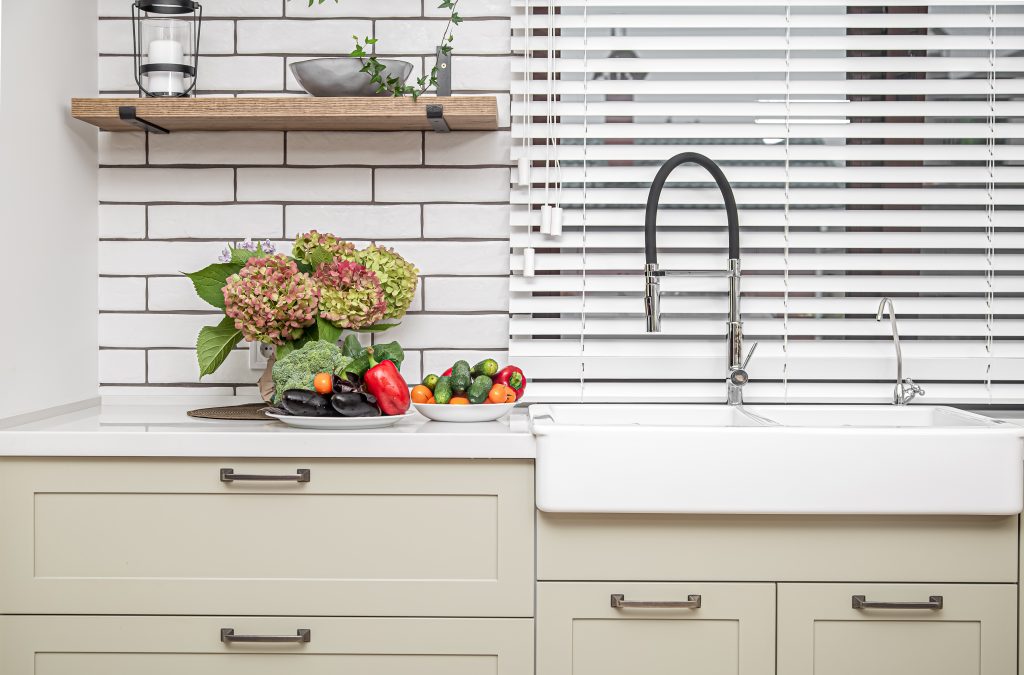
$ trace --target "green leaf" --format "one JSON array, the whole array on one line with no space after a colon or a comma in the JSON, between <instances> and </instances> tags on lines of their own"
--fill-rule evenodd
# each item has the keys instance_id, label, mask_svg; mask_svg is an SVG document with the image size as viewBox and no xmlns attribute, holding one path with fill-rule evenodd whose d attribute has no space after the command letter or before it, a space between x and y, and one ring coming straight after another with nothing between
<instances>
[{"instance_id":1,"label":"green leaf","mask_svg":"<svg viewBox=\"0 0 1024 675\"><path fill-rule=\"evenodd\" d=\"M342 333L342 329L338 328L328 321L318 316L316 326L318 333L318 339L324 341L333 343L337 343Z\"/></svg>"},{"instance_id":2,"label":"green leaf","mask_svg":"<svg viewBox=\"0 0 1024 675\"><path fill-rule=\"evenodd\" d=\"M285 343L276 347L276 357L277 361L281 360L290 353L296 349L294 342L285 342Z\"/></svg>"},{"instance_id":3,"label":"green leaf","mask_svg":"<svg viewBox=\"0 0 1024 675\"><path fill-rule=\"evenodd\" d=\"M357 330L356 332L363 333L378 333L383 332L392 328L399 326L400 324L397 323L393 324L378 324L371 326L365 327Z\"/></svg>"},{"instance_id":4,"label":"green leaf","mask_svg":"<svg viewBox=\"0 0 1024 675\"><path fill-rule=\"evenodd\" d=\"M345 339L342 348L344 356L351 358L356 358L363 350L363 348L356 336L352 335L348 335Z\"/></svg>"},{"instance_id":5,"label":"green leaf","mask_svg":"<svg viewBox=\"0 0 1024 675\"><path fill-rule=\"evenodd\" d=\"M258 245L256 251L250 251L239 248L231 248L231 263L233 264L244 265L249 259L263 256L262 246Z\"/></svg>"},{"instance_id":6,"label":"green leaf","mask_svg":"<svg viewBox=\"0 0 1024 675\"><path fill-rule=\"evenodd\" d=\"M202 328L197 340L197 354L200 371L200 378L215 372L242 339L242 331L236 329L232 319L226 317L216 326L208 326Z\"/></svg>"},{"instance_id":7,"label":"green leaf","mask_svg":"<svg viewBox=\"0 0 1024 675\"><path fill-rule=\"evenodd\" d=\"M184 273L192 282L196 292L199 297L214 307L221 309L226 308L222 291L228 278L241 270L243 264L229 263L216 263L196 272L190 273Z\"/></svg>"},{"instance_id":8,"label":"green leaf","mask_svg":"<svg viewBox=\"0 0 1024 675\"><path fill-rule=\"evenodd\" d=\"M309 253L308 258L310 265L315 269L324 263L328 263L334 261L334 255L326 249L322 247L316 247Z\"/></svg>"}]
</instances>

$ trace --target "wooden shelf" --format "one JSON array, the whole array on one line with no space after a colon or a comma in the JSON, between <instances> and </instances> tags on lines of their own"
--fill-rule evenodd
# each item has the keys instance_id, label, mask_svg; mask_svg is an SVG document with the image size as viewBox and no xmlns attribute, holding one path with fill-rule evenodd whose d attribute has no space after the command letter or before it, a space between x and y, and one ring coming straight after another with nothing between
<instances>
[{"instance_id":1,"label":"wooden shelf","mask_svg":"<svg viewBox=\"0 0 1024 675\"><path fill-rule=\"evenodd\" d=\"M167 99L141 98L72 98L72 116L109 132L138 131L148 123L151 131L169 132L182 131L371 131L447 130L494 130L498 128L497 98L493 96L467 96L463 97L422 97L417 101L407 98L326 98L304 97L183 98Z\"/></svg>"}]
</instances>

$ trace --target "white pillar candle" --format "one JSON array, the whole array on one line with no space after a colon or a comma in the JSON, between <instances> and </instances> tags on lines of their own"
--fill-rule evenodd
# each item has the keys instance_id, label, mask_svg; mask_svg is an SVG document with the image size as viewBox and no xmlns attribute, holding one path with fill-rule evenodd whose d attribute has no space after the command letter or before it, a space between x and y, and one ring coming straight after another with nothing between
<instances>
[{"instance_id":1,"label":"white pillar candle","mask_svg":"<svg viewBox=\"0 0 1024 675\"><path fill-rule=\"evenodd\" d=\"M523 265L523 275L526 277L531 277L535 276L535 249L531 248L524 249Z\"/></svg>"},{"instance_id":2,"label":"white pillar candle","mask_svg":"<svg viewBox=\"0 0 1024 675\"><path fill-rule=\"evenodd\" d=\"M547 204L541 206L541 219L540 232L547 235L551 233L552 206Z\"/></svg>"},{"instance_id":3,"label":"white pillar candle","mask_svg":"<svg viewBox=\"0 0 1024 675\"><path fill-rule=\"evenodd\" d=\"M531 164L531 160L526 157L518 159L518 167L517 184L521 187L526 187L530 185Z\"/></svg>"},{"instance_id":4,"label":"white pillar candle","mask_svg":"<svg viewBox=\"0 0 1024 675\"><path fill-rule=\"evenodd\" d=\"M560 237L562 234L564 216L563 215L563 208L556 206L552 208L550 228L549 234L553 237Z\"/></svg>"},{"instance_id":5,"label":"white pillar candle","mask_svg":"<svg viewBox=\"0 0 1024 675\"><path fill-rule=\"evenodd\" d=\"M149 46L149 64L169 64L184 65L184 51L181 43L174 40L153 40ZM177 95L184 93L184 73L174 72L154 71L149 73L149 90L154 93Z\"/></svg>"}]
</instances>

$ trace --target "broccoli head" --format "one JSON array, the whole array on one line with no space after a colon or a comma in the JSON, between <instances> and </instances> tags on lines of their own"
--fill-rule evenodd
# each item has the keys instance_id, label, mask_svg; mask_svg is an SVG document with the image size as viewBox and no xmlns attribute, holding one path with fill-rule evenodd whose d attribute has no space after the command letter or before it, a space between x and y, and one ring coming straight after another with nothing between
<instances>
[{"instance_id":1,"label":"broccoli head","mask_svg":"<svg viewBox=\"0 0 1024 675\"><path fill-rule=\"evenodd\" d=\"M315 375L322 372L338 373L352 360L343 355L342 351L335 343L324 341L312 341L290 352L275 363L272 372L275 387L274 404L278 404L286 391L296 389L313 391Z\"/></svg>"}]
</instances>

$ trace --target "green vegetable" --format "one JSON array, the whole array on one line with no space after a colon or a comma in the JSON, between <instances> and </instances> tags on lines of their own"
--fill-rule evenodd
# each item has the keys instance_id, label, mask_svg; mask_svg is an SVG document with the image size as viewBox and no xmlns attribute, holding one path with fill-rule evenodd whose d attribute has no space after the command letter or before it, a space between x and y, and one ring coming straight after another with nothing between
<instances>
[{"instance_id":1,"label":"green vegetable","mask_svg":"<svg viewBox=\"0 0 1024 675\"><path fill-rule=\"evenodd\" d=\"M470 367L467 361L461 360L453 364L451 376L451 385L453 390L459 392L466 391L472 382Z\"/></svg>"},{"instance_id":2,"label":"green vegetable","mask_svg":"<svg viewBox=\"0 0 1024 675\"><path fill-rule=\"evenodd\" d=\"M278 404L286 391L295 390L314 391L314 381L315 375L322 372L339 373L347 364L347 359L335 343L321 341L311 341L305 345L288 353L275 363L272 372L275 389L274 405Z\"/></svg>"},{"instance_id":3,"label":"green vegetable","mask_svg":"<svg viewBox=\"0 0 1024 675\"><path fill-rule=\"evenodd\" d=\"M373 359L379 363L386 360L393 362L399 371L404 360L404 351L398 342L392 342L373 346ZM345 371L361 376L371 367L369 348L360 348L359 352L345 368ZM353 335L346 339L346 349L348 348L349 340Z\"/></svg>"},{"instance_id":4,"label":"green vegetable","mask_svg":"<svg viewBox=\"0 0 1024 675\"><path fill-rule=\"evenodd\" d=\"M342 348L343 354L347 357L354 359L363 351L363 347L356 336L350 334L345 339Z\"/></svg>"},{"instance_id":5,"label":"green vegetable","mask_svg":"<svg viewBox=\"0 0 1024 675\"><path fill-rule=\"evenodd\" d=\"M422 380L422 384L432 391L434 391L439 378L436 374L429 374Z\"/></svg>"},{"instance_id":6,"label":"green vegetable","mask_svg":"<svg viewBox=\"0 0 1024 675\"><path fill-rule=\"evenodd\" d=\"M499 371L499 364L493 359L486 359L473 366L471 370L471 374L473 377L477 377L481 375L485 375L490 378L494 376Z\"/></svg>"},{"instance_id":7,"label":"green vegetable","mask_svg":"<svg viewBox=\"0 0 1024 675\"><path fill-rule=\"evenodd\" d=\"M492 387L492 382L490 377L486 375L479 375L474 379L467 392L467 397L472 405L481 404L485 402Z\"/></svg>"},{"instance_id":8,"label":"green vegetable","mask_svg":"<svg viewBox=\"0 0 1024 675\"><path fill-rule=\"evenodd\" d=\"M443 376L438 379L434 389L434 393L435 403L443 405L449 403L453 393L451 385L451 378L447 376Z\"/></svg>"}]
</instances>

